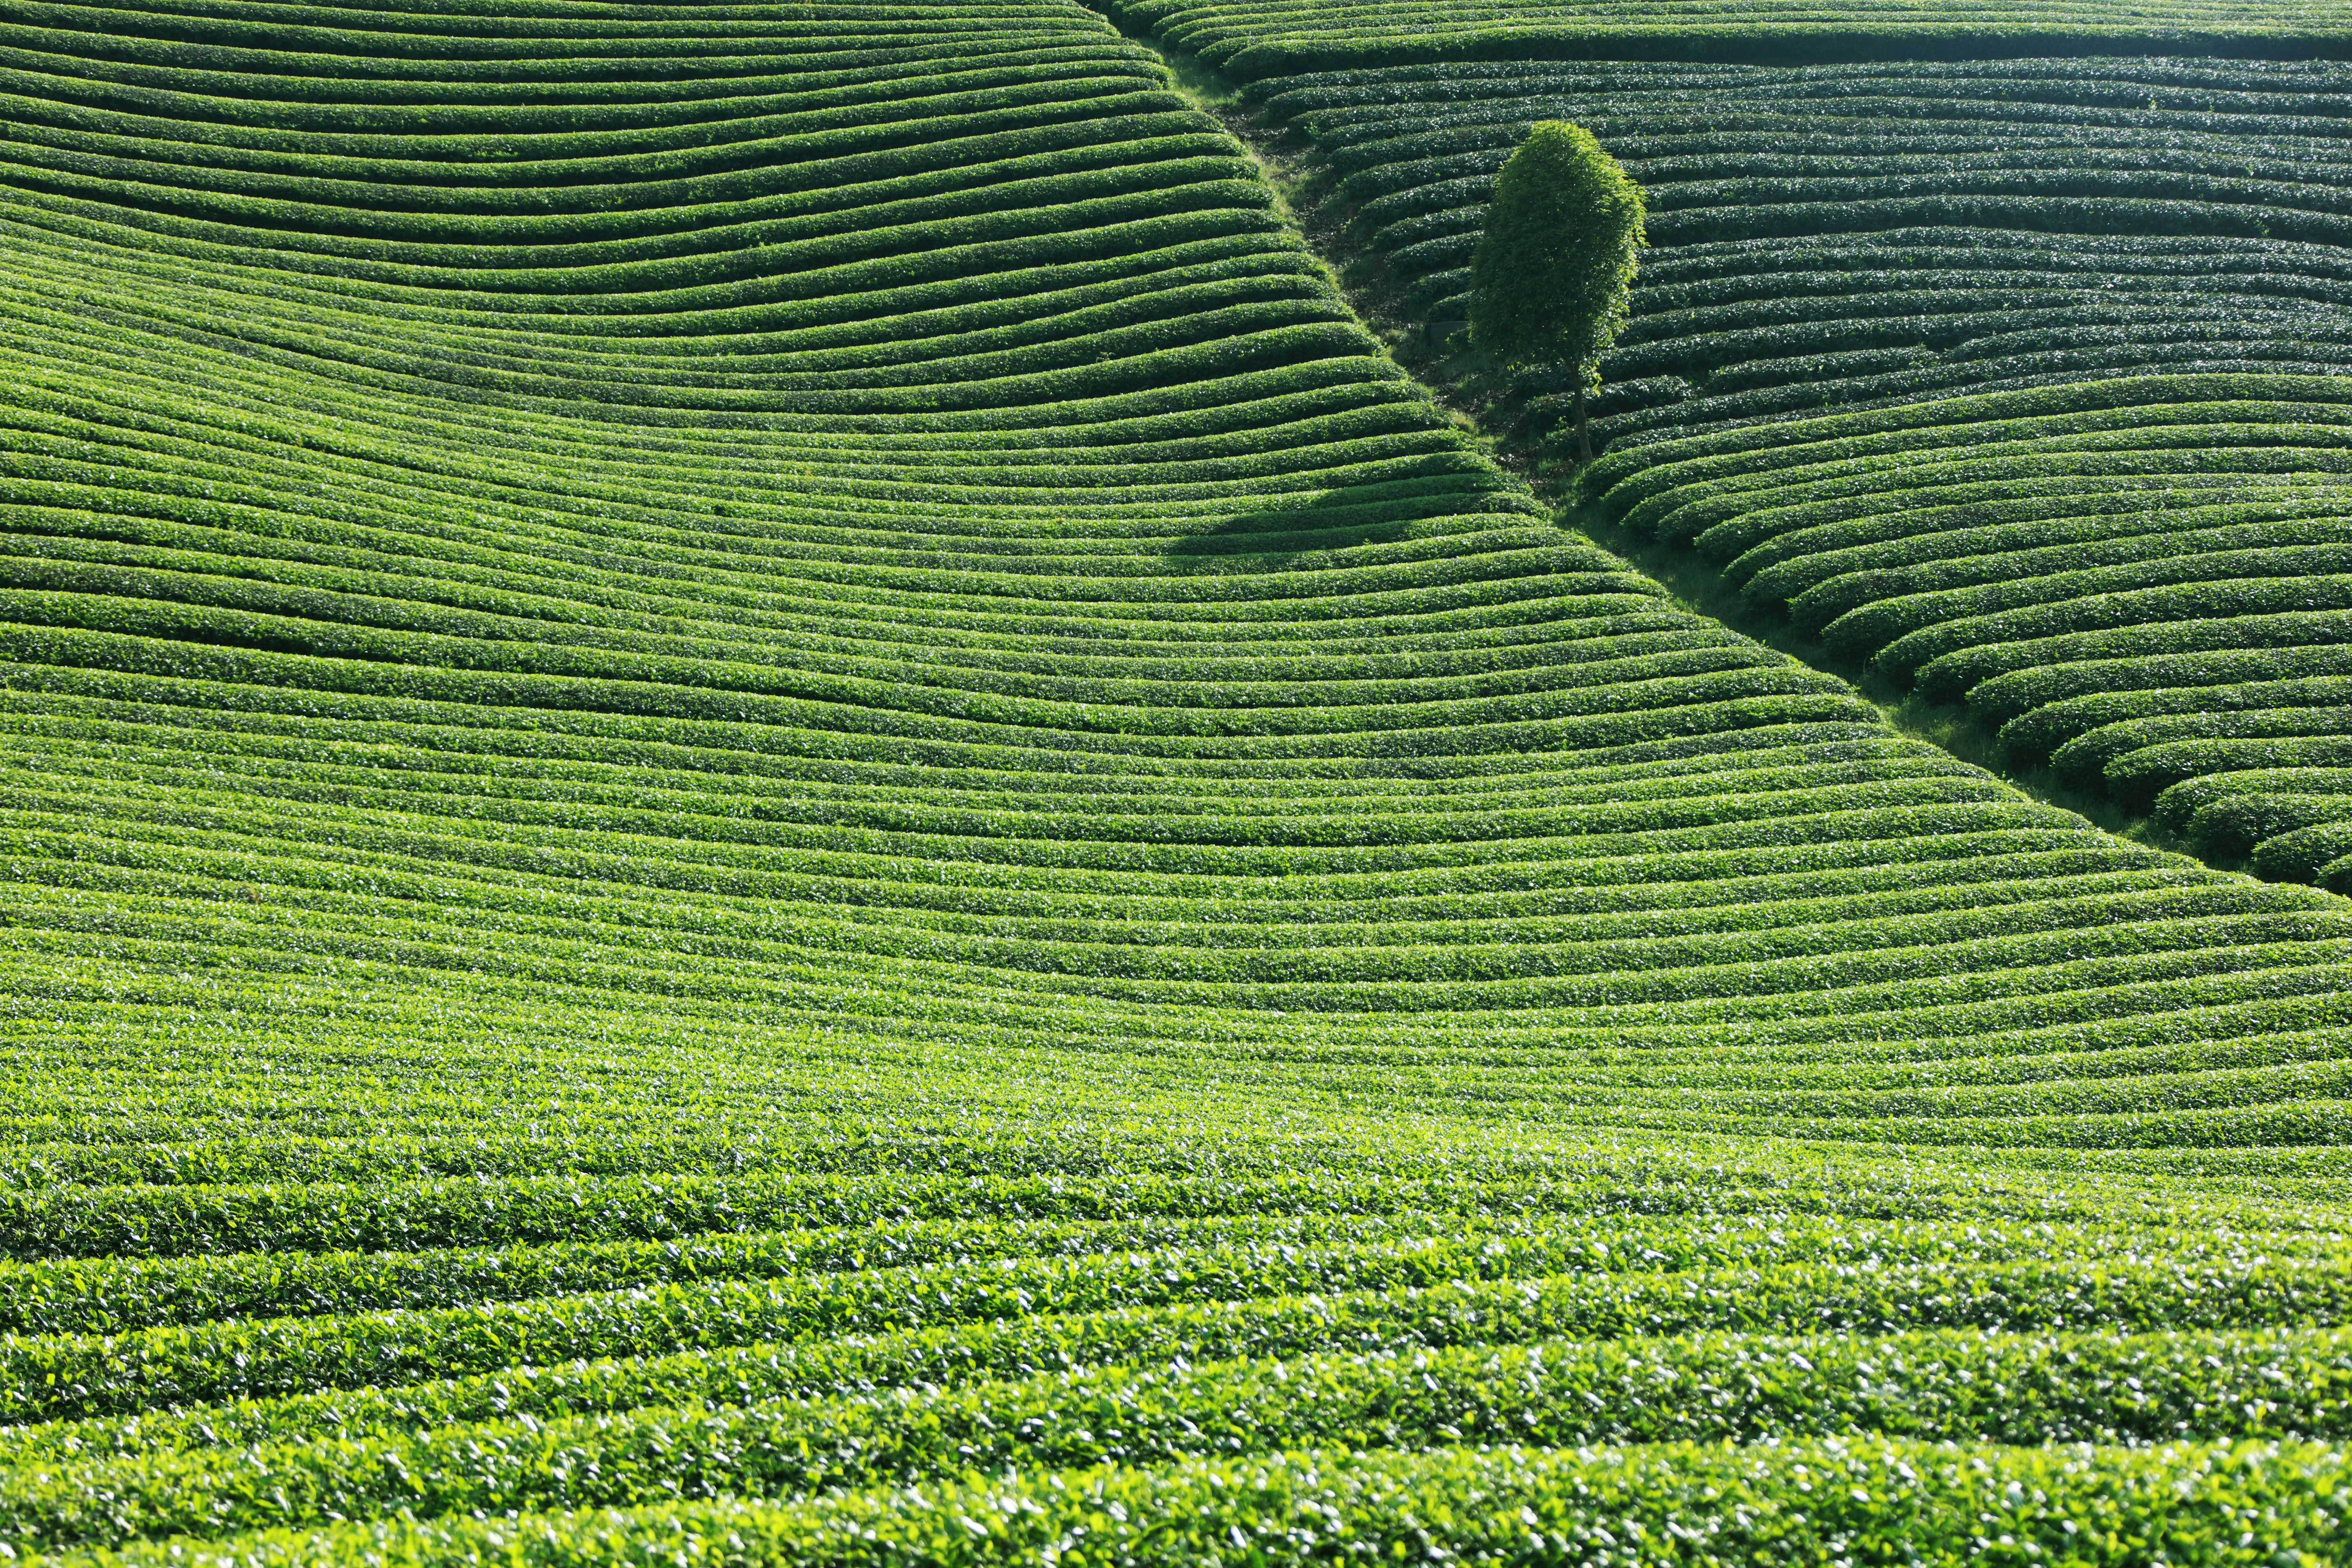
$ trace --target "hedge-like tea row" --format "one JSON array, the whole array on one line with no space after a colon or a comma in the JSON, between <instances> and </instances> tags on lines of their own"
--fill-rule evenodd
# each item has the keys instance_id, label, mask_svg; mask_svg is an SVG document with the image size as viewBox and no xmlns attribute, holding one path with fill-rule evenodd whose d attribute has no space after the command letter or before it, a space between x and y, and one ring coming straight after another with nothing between
<instances>
[{"instance_id":1,"label":"hedge-like tea row","mask_svg":"<svg viewBox=\"0 0 2352 1568\"><path fill-rule=\"evenodd\" d=\"M2330 732L2333 697L2281 693L2277 682L2333 677L2346 657L2347 388L2352 301L2352 79L2342 67L2171 59L1808 67L1445 62L1266 79L1252 86L1266 112L1306 135L1360 236L1443 353L1495 173L1530 120L1567 115L1594 129L1649 190L1653 239L1592 429L1612 449L1596 484L1619 517L1710 556L1751 602L1939 700L1962 700L2026 761L2059 753L2084 779L2142 808L2167 784L2196 784L2158 813L2192 846L2275 876L2352 889L2351 797L2321 774L2175 750L2147 759L2086 737L2157 713L2315 708L2263 731L2282 740ZM1564 401L1541 374L1516 390L1539 431Z\"/></svg>"},{"instance_id":2,"label":"hedge-like tea row","mask_svg":"<svg viewBox=\"0 0 2352 1568\"><path fill-rule=\"evenodd\" d=\"M1898 1540L1951 1559L1981 1530L2057 1549L2063 1516L2216 1563L2263 1521L2269 1551L2336 1552L2352 1253L2341 1218L2352 915L2334 895L2236 877L2108 837L1893 730L1853 690L1707 622L1551 519L1384 357L1292 233L1246 154L1102 18L1056 0L798 8L296 8L261 0L12 13L0 261L0 1543L44 1560L878 1559L1109 1550L1187 1563L1412 1552L1657 1560L1669 1539L1748 1562ZM2215 500L2200 553L2269 564L2261 584L2342 578L2323 513ZM2121 545L2078 563L2160 595L2202 588Z\"/></svg>"},{"instance_id":3,"label":"hedge-like tea row","mask_svg":"<svg viewBox=\"0 0 2352 1568\"><path fill-rule=\"evenodd\" d=\"M2018 1560L2095 1563L2257 1561L2241 1542L2253 1539L2274 1563L2322 1563L2336 1544L2345 1489L2338 1451L2316 1443L2167 1444L2153 1447L1993 1448L1864 1437L1735 1447L1699 1442L1547 1450L1518 1446L1436 1452L1306 1450L1265 1458L971 1478L781 1502L730 1498L616 1510L376 1523L244 1537L219 1550L176 1542L115 1555L120 1562L285 1564L360 1560L413 1563L631 1563L649 1554L683 1564L992 1563L1053 1554L1132 1563L1312 1563L1342 1552L1377 1560L1442 1549L1467 1559L1797 1564L1848 1554L1859 1562L1963 1564L2000 1549Z\"/></svg>"}]
</instances>

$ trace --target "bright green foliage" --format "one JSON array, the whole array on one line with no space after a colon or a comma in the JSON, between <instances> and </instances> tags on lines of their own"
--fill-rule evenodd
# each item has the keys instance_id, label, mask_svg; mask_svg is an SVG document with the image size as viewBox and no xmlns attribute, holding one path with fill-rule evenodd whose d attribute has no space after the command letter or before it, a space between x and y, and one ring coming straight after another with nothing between
<instances>
[{"instance_id":1,"label":"bright green foliage","mask_svg":"<svg viewBox=\"0 0 2352 1568\"><path fill-rule=\"evenodd\" d=\"M2351 1321L2352 906L2118 841L1892 730L1851 689L1708 624L1550 518L1387 361L1281 219L1247 157L1100 17L1056 0L763 8L246 6L47 7L18 26L0 232L0 1542L50 1561L814 1563L1479 1561L1982 1563L2237 1563L2341 1560ZM2313 551L2294 510L2211 523L2246 552ZM2202 430L2236 428L2242 389L2194 399ZM2136 751L2231 738L2149 731Z\"/></svg>"},{"instance_id":2,"label":"bright green foliage","mask_svg":"<svg viewBox=\"0 0 2352 1568\"><path fill-rule=\"evenodd\" d=\"M1731 1448L1711 1444L1562 1449L1504 1447L1437 1452L1316 1450L992 1479L981 1477L775 1502L736 1498L521 1518L409 1517L304 1534L245 1537L231 1550L144 1543L109 1562L273 1567L325 1562L586 1563L963 1565L1049 1559L1176 1565L1328 1562L1339 1550L1372 1561L1404 1561L1441 1542L1448 1554L1472 1563L1557 1562L1786 1568L1828 1561L1955 1568L1988 1561L2123 1568L2153 1563L2321 1568L2335 1557L2348 1484L2334 1447L2293 1443L1974 1450L1865 1437Z\"/></svg>"},{"instance_id":3,"label":"bright green foliage","mask_svg":"<svg viewBox=\"0 0 2352 1568\"><path fill-rule=\"evenodd\" d=\"M1597 363L1624 325L1645 212L1641 192L1587 131L1560 121L1535 124L1498 174L1471 270L1470 324L1474 342L1497 363L1510 367L1564 362L1597 390Z\"/></svg>"}]
</instances>

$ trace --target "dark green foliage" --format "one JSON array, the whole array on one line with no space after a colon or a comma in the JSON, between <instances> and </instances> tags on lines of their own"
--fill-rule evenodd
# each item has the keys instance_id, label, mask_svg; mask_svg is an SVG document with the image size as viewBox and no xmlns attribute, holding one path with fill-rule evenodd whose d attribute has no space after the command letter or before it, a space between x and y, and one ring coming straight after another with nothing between
<instances>
[{"instance_id":1,"label":"dark green foliage","mask_svg":"<svg viewBox=\"0 0 2352 1568\"><path fill-rule=\"evenodd\" d=\"M1538 121L1498 174L1471 268L1470 328L1473 342L1498 364L1511 368L1565 363L1575 378L1577 437L1585 458L1591 455L1584 426L1585 398L1600 389L1598 364L1628 321L1627 305L1646 212L1642 192L1587 131L1564 121Z\"/></svg>"},{"instance_id":2,"label":"dark green foliage","mask_svg":"<svg viewBox=\"0 0 2352 1568\"><path fill-rule=\"evenodd\" d=\"M2341 22L2305 8L2274 5L2217 6L2182 0L2151 8L2098 0L1987 0L1960 13L1934 8L1894 10L1858 0L1796 7L1760 3L1689 9L1639 0L1564 4L1559 0L1459 0L1437 8L1404 0L1340 5L1337 0L1113 0L1113 14L1247 80L1362 66L1419 70L1487 60L1495 71L1544 70L1559 60L1628 61L1976 59L2042 55L2213 55L2294 59L2346 56L2352 42Z\"/></svg>"}]
</instances>

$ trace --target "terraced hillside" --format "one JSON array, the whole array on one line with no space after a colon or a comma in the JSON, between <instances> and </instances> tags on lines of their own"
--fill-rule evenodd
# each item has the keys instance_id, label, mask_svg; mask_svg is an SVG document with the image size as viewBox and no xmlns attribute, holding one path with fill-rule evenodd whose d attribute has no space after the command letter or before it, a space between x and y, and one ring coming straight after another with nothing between
<instances>
[{"instance_id":1,"label":"terraced hillside","mask_svg":"<svg viewBox=\"0 0 2352 1568\"><path fill-rule=\"evenodd\" d=\"M2052 761L2225 859L2249 854L2263 875L2352 888L2347 576L2352 510L2344 474L2352 269L2352 69L2331 64L2048 60L1799 68L1446 63L1259 82L1268 113L1305 132L1401 303L1437 341L1455 332L1491 179L1531 120L1570 116L1604 137L1651 193L1653 241L1594 431L1612 450L1590 482L1615 519L1714 560L1751 602L1931 697L1962 700L2021 762ZM1528 416L1539 429L1562 400L1536 379Z\"/></svg>"},{"instance_id":2,"label":"terraced hillside","mask_svg":"<svg viewBox=\"0 0 2352 1568\"><path fill-rule=\"evenodd\" d=\"M504 15L193 1L177 8L19 10L10 25L5 254L5 1142L0 1142L0 1542L54 1562L1300 1561L1338 1551L1739 1561L1958 1561L2001 1537L2056 1562L2322 1562L2343 1543L2348 910L2335 895L2223 874L2107 837L1890 730L1848 689L1700 619L1547 518L1374 350L1234 144L1102 19L1059 3L761 10L538 3Z\"/></svg>"}]
</instances>

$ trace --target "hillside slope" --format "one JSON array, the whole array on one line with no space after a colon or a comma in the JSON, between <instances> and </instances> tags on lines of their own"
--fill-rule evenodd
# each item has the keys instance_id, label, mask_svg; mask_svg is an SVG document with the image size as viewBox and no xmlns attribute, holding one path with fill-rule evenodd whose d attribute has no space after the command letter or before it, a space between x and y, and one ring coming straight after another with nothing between
<instances>
[{"instance_id":1,"label":"hillside slope","mask_svg":"<svg viewBox=\"0 0 2352 1568\"><path fill-rule=\"evenodd\" d=\"M0 239L5 405L5 1142L0 1145L0 1536L25 1551L205 1560L872 1560L1108 1543L1142 1561L1311 1553L1339 1533L1388 1554L1428 1531L1465 1552L1673 1525L1755 1554L2002 1530L2041 1542L2093 1509L2210 1542L2253 1507L2315 1552L2336 1541L2348 1272L2339 1215L2352 908L2126 845L1891 731L1847 688L1672 606L1655 585L1561 531L1375 351L1232 142L1100 18L1057 3L765 10L542 3L509 15L194 1L16 15Z\"/></svg>"},{"instance_id":2,"label":"hillside slope","mask_svg":"<svg viewBox=\"0 0 2352 1568\"><path fill-rule=\"evenodd\" d=\"M1251 89L1270 118L1302 133L1393 300L1436 356L1459 349L1470 267L1494 174L1534 119L1568 116L1602 135L1650 192L1653 239L1591 433L1610 448L1585 485L1615 521L1714 563L1756 609L1933 699L1960 701L2016 762L2056 764L2224 860L2248 855L2264 875L2352 888L2352 772L2346 769L2352 492L2346 480L2352 70L2333 64L2053 59L1783 68L1447 62L1264 80ZM1536 373L1506 395L1535 432L1565 418L1561 374Z\"/></svg>"}]
</instances>

